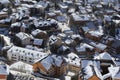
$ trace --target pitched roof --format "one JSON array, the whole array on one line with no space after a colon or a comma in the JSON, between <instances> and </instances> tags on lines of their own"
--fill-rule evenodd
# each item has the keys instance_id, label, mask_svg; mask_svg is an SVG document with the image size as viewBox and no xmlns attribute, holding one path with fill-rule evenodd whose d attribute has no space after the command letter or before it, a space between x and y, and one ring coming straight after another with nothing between
<instances>
[{"instance_id":1,"label":"pitched roof","mask_svg":"<svg viewBox=\"0 0 120 80\"><path fill-rule=\"evenodd\" d=\"M4 64L6 63L0 62L0 75L8 75L9 73L9 69L8 65Z\"/></svg>"}]
</instances>

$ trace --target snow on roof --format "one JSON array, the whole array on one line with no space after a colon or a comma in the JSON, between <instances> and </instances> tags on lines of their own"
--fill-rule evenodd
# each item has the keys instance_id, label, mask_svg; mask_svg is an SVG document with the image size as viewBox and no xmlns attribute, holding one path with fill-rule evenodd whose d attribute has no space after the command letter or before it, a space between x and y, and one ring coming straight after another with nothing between
<instances>
[{"instance_id":1,"label":"snow on roof","mask_svg":"<svg viewBox=\"0 0 120 80\"><path fill-rule=\"evenodd\" d=\"M77 46L76 49L78 52L85 52L87 47L88 48L91 50L93 50L95 48L91 46L90 45L85 43L81 43L80 46Z\"/></svg>"},{"instance_id":2,"label":"snow on roof","mask_svg":"<svg viewBox=\"0 0 120 80\"><path fill-rule=\"evenodd\" d=\"M100 68L100 61L87 60L81 60L81 68L83 68L94 63L94 65L96 65L99 70Z\"/></svg>"},{"instance_id":3,"label":"snow on roof","mask_svg":"<svg viewBox=\"0 0 120 80\"><path fill-rule=\"evenodd\" d=\"M75 73L74 72L68 71L67 75L70 76L75 76Z\"/></svg>"},{"instance_id":4,"label":"snow on roof","mask_svg":"<svg viewBox=\"0 0 120 80\"><path fill-rule=\"evenodd\" d=\"M80 67L80 61L81 61L79 57L74 53L71 53L66 56L69 58L63 58L67 61L65 62L68 62L68 64L73 65L79 67Z\"/></svg>"},{"instance_id":5,"label":"snow on roof","mask_svg":"<svg viewBox=\"0 0 120 80\"><path fill-rule=\"evenodd\" d=\"M47 71L48 70L49 70L53 64L53 60L50 55L49 57L48 55L48 57L42 60L41 63Z\"/></svg>"},{"instance_id":6,"label":"snow on roof","mask_svg":"<svg viewBox=\"0 0 120 80\"><path fill-rule=\"evenodd\" d=\"M71 77L69 76L65 76L65 80L71 80Z\"/></svg>"},{"instance_id":7,"label":"snow on roof","mask_svg":"<svg viewBox=\"0 0 120 80\"><path fill-rule=\"evenodd\" d=\"M60 56L53 55L49 56L41 61L41 64L46 68L44 69L49 70L53 65L59 67L61 67L61 65L63 61L62 57Z\"/></svg>"},{"instance_id":8,"label":"snow on roof","mask_svg":"<svg viewBox=\"0 0 120 80\"><path fill-rule=\"evenodd\" d=\"M9 75L9 66L2 62L0 62L0 75Z\"/></svg>"},{"instance_id":9,"label":"snow on roof","mask_svg":"<svg viewBox=\"0 0 120 80\"><path fill-rule=\"evenodd\" d=\"M86 14L85 16L85 14L81 15L80 15L73 13L71 14L75 22L76 21L88 21L90 17L90 16Z\"/></svg>"},{"instance_id":10,"label":"snow on roof","mask_svg":"<svg viewBox=\"0 0 120 80\"><path fill-rule=\"evenodd\" d=\"M58 67L60 67L63 61L63 58L60 56L52 55L53 61L54 59L54 64Z\"/></svg>"},{"instance_id":11,"label":"snow on roof","mask_svg":"<svg viewBox=\"0 0 120 80\"><path fill-rule=\"evenodd\" d=\"M94 74L92 70L91 66L88 66L84 68L84 72L86 75L84 77L86 80L93 76Z\"/></svg>"},{"instance_id":12,"label":"snow on roof","mask_svg":"<svg viewBox=\"0 0 120 80\"><path fill-rule=\"evenodd\" d=\"M83 67L83 73L87 74L83 76L85 77L83 78L88 79L94 75L95 75L101 79L103 78L102 73L101 75L100 69L96 66L99 66L96 64L99 64L95 61L88 61L87 66L85 67Z\"/></svg>"},{"instance_id":13,"label":"snow on roof","mask_svg":"<svg viewBox=\"0 0 120 80\"><path fill-rule=\"evenodd\" d=\"M101 32L96 30L97 31L91 31L87 32L89 33L93 36L100 37L104 34L102 33Z\"/></svg>"},{"instance_id":14,"label":"snow on roof","mask_svg":"<svg viewBox=\"0 0 120 80\"><path fill-rule=\"evenodd\" d=\"M40 45L41 46L43 42L43 39L34 39L34 40L33 44L36 45Z\"/></svg>"},{"instance_id":15,"label":"snow on roof","mask_svg":"<svg viewBox=\"0 0 120 80\"><path fill-rule=\"evenodd\" d=\"M68 8L68 6L64 4L59 4L59 8L60 6L63 10L64 9Z\"/></svg>"},{"instance_id":16,"label":"snow on roof","mask_svg":"<svg viewBox=\"0 0 120 80\"><path fill-rule=\"evenodd\" d=\"M57 20L61 22L65 22L67 20L65 16L57 16Z\"/></svg>"},{"instance_id":17,"label":"snow on roof","mask_svg":"<svg viewBox=\"0 0 120 80\"><path fill-rule=\"evenodd\" d=\"M11 47L7 52L7 56L8 54L9 60L10 58L11 60L10 55L15 54L13 55L25 56L23 57L33 58L33 63L41 60L49 55L49 54L41 52L39 52L37 51L24 48L15 46Z\"/></svg>"},{"instance_id":18,"label":"snow on roof","mask_svg":"<svg viewBox=\"0 0 120 80\"><path fill-rule=\"evenodd\" d=\"M26 39L31 38L29 34L28 36L28 34L23 32L20 32L16 34L16 37L20 38L22 40Z\"/></svg>"},{"instance_id":19,"label":"snow on roof","mask_svg":"<svg viewBox=\"0 0 120 80\"><path fill-rule=\"evenodd\" d=\"M115 78L119 77L120 80L120 68L120 67L114 67L112 64L109 68L108 66L109 73L110 73L112 78ZM119 76L118 76L118 75L119 75Z\"/></svg>"},{"instance_id":20,"label":"snow on roof","mask_svg":"<svg viewBox=\"0 0 120 80\"><path fill-rule=\"evenodd\" d=\"M66 62L70 65L77 66L75 67L80 67L81 63L80 65L80 59L71 60L70 58L65 58Z\"/></svg>"},{"instance_id":21,"label":"snow on roof","mask_svg":"<svg viewBox=\"0 0 120 80\"><path fill-rule=\"evenodd\" d=\"M19 22L15 22L17 23L13 23L12 22L11 27L19 27L23 25Z\"/></svg>"},{"instance_id":22,"label":"snow on roof","mask_svg":"<svg viewBox=\"0 0 120 80\"><path fill-rule=\"evenodd\" d=\"M8 0L0 0L0 3L4 4L9 3L11 2Z\"/></svg>"},{"instance_id":23,"label":"snow on roof","mask_svg":"<svg viewBox=\"0 0 120 80\"><path fill-rule=\"evenodd\" d=\"M21 61L17 61L19 62L16 62L11 65L10 64L10 69L13 70L17 70L23 72L25 71L27 73L32 73L33 71L33 66L29 64L25 63Z\"/></svg>"},{"instance_id":24,"label":"snow on roof","mask_svg":"<svg viewBox=\"0 0 120 80\"><path fill-rule=\"evenodd\" d=\"M77 38L82 39L84 39L78 34L74 34L70 37L73 39Z\"/></svg>"},{"instance_id":25,"label":"snow on roof","mask_svg":"<svg viewBox=\"0 0 120 80\"><path fill-rule=\"evenodd\" d=\"M108 52L102 52L104 53L100 53L97 57L96 55L94 59L107 60L113 60L111 56Z\"/></svg>"},{"instance_id":26,"label":"snow on roof","mask_svg":"<svg viewBox=\"0 0 120 80\"><path fill-rule=\"evenodd\" d=\"M88 32L90 29L87 27L82 27L83 31Z\"/></svg>"},{"instance_id":27,"label":"snow on roof","mask_svg":"<svg viewBox=\"0 0 120 80\"><path fill-rule=\"evenodd\" d=\"M46 13L50 16L55 16L57 15L53 12Z\"/></svg>"},{"instance_id":28,"label":"snow on roof","mask_svg":"<svg viewBox=\"0 0 120 80\"><path fill-rule=\"evenodd\" d=\"M100 43L90 42L89 44L101 50L103 50L107 48L108 47L104 44Z\"/></svg>"},{"instance_id":29,"label":"snow on roof","mask_svg":"<svg viewBox=\"0 0 120 80\"><path fill-rule=\"evenodd\" d=\"M68 46L69 45L75 40L70 39L66 39L65 42Z\"/></svg>"},{"instance_id":30,"label":"snow on roof","mask_svg":"<svg viewBox=\"0 0 120 80\"><path fill-rule=\"evenodd\" d=\"M78 55L72 52L66 56L69 57L67 58L74 59L75 57L78 58L79 58Z\"/></svg>"},{"instance_id":31,"label":"snow on roof","mask_svg":"<svg viewBox=\"0 0 120 80\"><path fill-rule=\"evenodd\" d=\"M46 33L46 32L39 29L37 29L31 32L33 33L30 33L34 36L36 36L38 33L43 32L41 33Z\"/></svg>"},{"instance_id":32,"label":"snow on roof","mask_svg":"<svg viewBox=\"0 0 120 80\"><path fill-rule=\"evenodd\" d=\"M49 41L50 45L54 44L58 39L56 36L52 35L51 37L50 35Z\"/></svg>"}]
</instances>

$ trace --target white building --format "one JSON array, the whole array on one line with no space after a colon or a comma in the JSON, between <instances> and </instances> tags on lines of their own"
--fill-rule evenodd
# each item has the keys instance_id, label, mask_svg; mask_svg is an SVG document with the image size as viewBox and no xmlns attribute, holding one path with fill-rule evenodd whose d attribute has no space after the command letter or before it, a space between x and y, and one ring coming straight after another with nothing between
<instances>
[{"instance_id":1,"label":"white building","mask_svg":"<svg viewBox=\"0 0 120 80\"><path fill-rule=\"evenodd\" d=\"M46 53L36 51L28 49L15 46L11 47L7 52L7 56L9 60L14 61L21 61L32 64L33 63L34 63L43 59L49 55Z\"/></svg>"}]
</instances>

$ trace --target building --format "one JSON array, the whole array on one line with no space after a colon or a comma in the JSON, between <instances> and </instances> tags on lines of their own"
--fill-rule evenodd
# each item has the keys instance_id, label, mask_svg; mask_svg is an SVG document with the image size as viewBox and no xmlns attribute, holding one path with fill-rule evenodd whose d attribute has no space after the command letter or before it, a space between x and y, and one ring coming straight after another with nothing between
<instances>
[{"instance_id":1,"label":"building","mask_svg":"<svg viewBox=\"0 0 120 80\"><path fill-rule=\"evenodd\" d=\"M75 47L77 54L88 56L89 55L94 54L95 48L92 46L86 43L79 43L81 44Z\"/></svg>"},{"instance_id":2,"label":"building","mask_svg":"<svg viewBox=\"0 0 120 80\"><path fill-rule=\"evenodd\" d=\"M7 12L0 12L0 20L3 19L7 18L8 16Z\"/></svg>"},{"instance_id":3,"label":"building","mask_svg":"<svg viewBox=\"0 0 120 80\"><path fill-rule=\"evenodd\" d=\"M110 71L108 71L108 67L110 67L112 65L116 66L117 65L115 61L112 57L108 52L105 52L101 53L97 56L96 56L93 58L100 61L100 66L102 70L102 74L106 74Z\"/></svg>"},{"instance_id":4,"label":"building","mask_svg":"<svg viewBox=\"0 0 120 80\"><path fill-rule=\"evenodd\" d=\"M23 46L31 44L32 36L28 34L23 32L20 32L16 34L14 40L15 41L17 45Z\"/></svg>"},{"instance_id":5,"label":"building","mask_svg":"<svg viewBox=\"0 0 120 80\"><path fill-rule=\"evenodd\" d=\"M68 73L69 71L75 73L75 75L77 75L81 69L81 62L79 61L81 61L79 57L74 53L70 53L67 55L67 59L66 57L65 59L67 63L67 67Z\"/></svg>"},{"instance_id":6,"label":"building","mask_svg":"<svg viewBox=\"0 0 120 80\"><path fill-rule=\"evenodd\" d=\"M8 65L3 62L0 61L0 80L7 80L7 76L9 75L9 69Z\"/></svg>"},{"instance_id":7,"label":"building","mask_svg":"<svg viewBox=\"0 0 120 80\"><path fill-rule=\"evenodd\" d=\"M34 72L39 72L43 74L48 76L52 76L56 77L61 75L65 73L66 71L66 66L64 62L64 61L61 56L51 55L53 56L49 56L44 59L43 60L38 62L34 64L33 65Z\"/></svg>"},{"instance_id":8,"label":"building","mask_svg":"<svg viewBox=\"0 0 120 80\"><path fill-rule=\"evenodd\" d=\"M100 71L100 69L99 65L100 65L99 61L83 60L81 62L81 72L80 76L81 74L80 78L83 80L85 79L86 80L103 80L103 77Z\"/></svg>"},{"instance_id":9,"label":"building","mask_svg":"<svg viewBox=\"0 0 120 80\"><path fill-rule=\"evenodd\" d=\"M112 74L111 75L107 77L110 77L113 79L111 80L119 80L120 78L120 67L118 66L114 66L112 65L108 68L109 72L108 74Z\"/></svg>"},{"instance_id":10,"label":"building","mask_svg":"<svg viewBox=\"0 0 120 80\"><path fill-rule=\"evenodd\" d=\"M35 38L42 39L47 39L48 37L47 32L46 31L42 31L42 30L37 29L31 32L31 33Z\"/></svg>"},{"instance_id":11,"label":"building","mask_svg":"<svg viewBox=\"0 0 120 80\"><path fill-rule=\"evenodd\" d=\"M7 55L8 59L14 62L17 61L22 61L26 63L32 64L43 59L49 55L46 53L36 51L24 48L15 46L13 46L7 51Z\"/></svg>"},{"instance_id":12,"label":"building","mask_svg":"<svg viewBox=\"0 0 120 80\"><path fill-rule=\"evenodd\" d=\"M108 46L104 44L95 42L90 42L89 44L94 47L95 47L95 51L98 52L103 52L108 51Z\"/></svg>"},{"instance_id":13,"label":"building","mask_svg":"<svg viewBox=\"0 0 120 80\"><path fill-rule=\"evenodd\" d=\"M29 64L25 63L21 61L17 61L19 62L16 62L10 65L9 69L11 70L20 72L29 74L33 73L33 66Z\"/></svg>"}]
</instances>

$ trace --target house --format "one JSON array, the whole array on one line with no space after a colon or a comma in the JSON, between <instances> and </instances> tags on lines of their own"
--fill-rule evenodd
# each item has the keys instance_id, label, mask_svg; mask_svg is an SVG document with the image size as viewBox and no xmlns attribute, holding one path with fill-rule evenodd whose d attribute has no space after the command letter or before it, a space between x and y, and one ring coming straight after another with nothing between
<instances>
[{"instance_id":1,"label":"house","mask_svg":"<svg viewBox=\"0 0 120 80\"><path fill-rule=\"evenodd\" d=\"M50 12L46 14L46 18L49 18L56 19L56 15L57 17L56 13L52 12Z\"/></svg>"},{"instance_id":2,"label":"house","mask_svg":"<svg viewBox=\"0 0 120 80\"><path fill-rule=\"evenodd\" d=\"M104 44L95 42L90 42L89 45L90 45L94 47L95 47L95 51L98 52L103 52L108 51L108 46Z\"/></svg>"},{"instance_id":3,"label":"house","mask_svg":"<svg viewBox=\"0 0 120 80\"><path fill-rule=\"evenodd\" d=\"M9 69L15 71L21 72L29 74L33 73L33 66L29 64L25 63L21 61L17 61L19 62L16 62L10 65Z\"/></svg>"},{"instance_id":4,"label":"house","mask_svg":"<svg viewBox=\"0 0 120 80\"><path fill-rule=\"evenodd\" d=\"M9 60L13 62L18 61L22 61L29 64L32 64L43 59L49 55L49 54L37 51L24 48L15 46L12 46L7 52L7 56Z\"/></svg>"},{"instance_id":5,"label":"house","mask_svg":"<svg viewBox=\"0 0 120 80\"><path fill-rule=\"evenodd\" d=\"M46 31L42 31L42 30L37 29L31 32L31 33L35 38L42 39L47 39L48 37L47 32Z\"/></svg>"},{"instance_id":6,"label":"house","mask_svg":"<svg viewBox=\"0 0 120 80\"><path fill-rule=\"evenodd\" d=\"M0 27L5 28L6 28L10 27L11 23L10 21L12 21L8 18L0 20Z\"/></svg>"},{"instance_id":7,"label":"house","mask_svg":"<svg viewBox=\"0 0 120 80\"><path fill-rule=\"evenodd\" d=\"M101 40L101 39L103 35L103 34L98 31L90 31L86 33L85 36L86 37L92 40L97 41Z\"/></svg>"},{"instance_id":8,"label":"house","mask_svg":"<svg viewBox=\"0 0 120 80\"><path fill-rule=\"evenodd\" d=\"M7 80L7 76L9 75L9 69L8 65L1 61L0 62L0 80Z\"/></svg>"},{"instance_id":9,"label":"house","mask_svg":"<svg viewBox=\"0 0 120 80\"><path fill-rule=\"evenodd\" d=\"M70 17L69 26L72 26L77 25L79 28L80 26L79 25L83 25L87 22L89 22L90 18L90 16L86 14L81 14L81 15L76 13L72 13Z\"/></svg>"},{"instance_id":10,"label":"house","mask_svg":"<svg viewBox=\"0 0 120 80\"><path fill-rule=\"evenodd\" d=\"M30 15L32 16L36 15L35 14L38 16L44 16L45 14L45 9L41 4L37 5L39 4L35 5L30 5L29 11L30 9ZM36 13L37 13L38 14L36 14Z\"/></svg>"},{"instance_id":11,"label":"house","mask_svg":"<svg viewBox=\"0 0 120 80\"><path fill-rule=\"evenodd\" d=\"M61 11L61 12L66 13L68 9L68 6L65 4L63 3L58 5Z\"/></svg>"},{"instance_id":12,"label":"house","mask_svg":"<svg viewBox=\"0 0 120 80\"><path fill-rule=\"evenodd\" d=\"M86 55L86 56L94 54L95 48L92 46L86 43L80 43L80 45L77 45L75 48L75 49L77 53L77 54L82 55Z\"/></svg>"},{"instance_id":13,"label":"house","mask_svg":"<svg viewBox=\"0 0 120 80\"><path fill-rule=\"evenodd\" d=\"M30 37L32 36L28 34L23 32L20 32L16 34L14 40L15 41L17 45L23 46L31 44L32 37Z\"/></svg>"},{"instance_id":14,"label":"house","mask_svg":"<svg viewBox=\"0 0 120 80\"><path fill-rule=\"evenodd\" d=\"M104 33L103 34L103 30L102 26L98 26L98 30L89 30L89 31L85 33L85 37L86 37L92 40L96 41L100 41Z\"/></svg>"},{"instance_id":15,"label":"house","mask_svg":"<svg viewBox=\"0 0 120 80\"><path fill-rule=\"evenodd\" d=\"M12 23L10 27L11 27L10 30L13 34L15 33L22 32L26 32L26 33L30 32L29 26L27 25L28 23L27 24L24 22L14 22L16 23Z\"/></svg>"},{"instance_id":16,"label":"house","mask_svg":"<svg viewBox=\"0 0 120 80\"><path fill-rule=\"evenodd\" d=\"M107 74L108 72L108 67L110 67L110 65L116 65L116 63L112 57L108 52L105 52L101 53L97 56L96 56L93 58L100 61L100 65L102 70L102 74Z\"/></svg>"},{"instance_id":17,"label":"house","mask_svg":"<svg viewBox=\"0 0 120 80\"><path fill-rule=\"evenodd\" d=\"M68 58L64 58L67 63L67 67L68 73L69 71L75 73L75 75L77 75L81 69L81 65L80 67L81 63L81 62L80 58L74 53L72 52L68 54L67 57Z\"/></svg>"},{"instance_id":18,"label":"house","mask_svg":"<svg viewBox=\"0 0 120 80\"><path fill-rule=\"evenodd\" d=\"M8 8L11 4L9 0L1 0L0 3L4 5L3 6L7 8L7 6Z\"/></svg>"},{"instance_id":19,"label":"house","mask_svg":"<svg viewBox=\"0 0 120 80\"><path fill-rule=\"evenodd\" d=\"M7 18L8 16L7 12L0 12L0 20L3 19Z\"/></svg>"},{"instance_id":20,"label":"house","mask_svg":"<svg viewBox=\"0 0 120 80\"><path fill-rule=\"evenodd\" d=\"M53 77L57 76L56 77L61 75L65 73L66 71L66 66L64 62L64 61L61 56L54 55L50 55L52 56L49 56L42 60L34 64L33 65L34 72L39 72L45 75L50 76L55 76Z\"/></svg>"},{"instance_id":21,"label":"house","mask_svg":"<svg viewBox=\"0 0 120 80\"><path fill-rule=\"evenodd\" d=\"M72 36L71 34L71 38L78 44L83 40L83 37L81 35L77 34L73 34Z\"/></svg>"},{"instance_id":22,"label":"house","mask_svg":"<svg viewBox=\"0 0 120 80\"><path fill-rule=\"evenodd\" d=\"M109 76L113 79L111 80L119 80L120 78L120 67L119 66L115 66L111 65L109 68L108 66L109 74L112 74Z\"/></svg>"},{"instance_id":23,"label":"house","mask_svg":"<svg viewBox=\"0 0 120 80\"><path fill-rule=\"evenodd\" d=\"M80 79L85 80L103 80L103 77L100 71L99 62L99 61L83 60L81 62L81 71L80 76L81 74Z\"/></svg>"},{"instance_id":24,"label":"house","mask_svg":"<svg viewBox=\"0 0 120 80\"><path fill-rule=\"evenodd\" d=\"M58 36L53 35L51 37L50 35L49 42L50 46L50 50L54 53L58 52L57 51L63 44L62 40L57 37Z\"/></svg>"},{"instance_id":25,"label":"house","mask_svg":"<svg viewBox=\"0 0 120 80\"><path fill-rule=\"evenodd\" d=\"M62 45L57 51L57 53L62 54L67 54L71 52L69 47L64 45Z\"/></svg>"}]
</instances>

